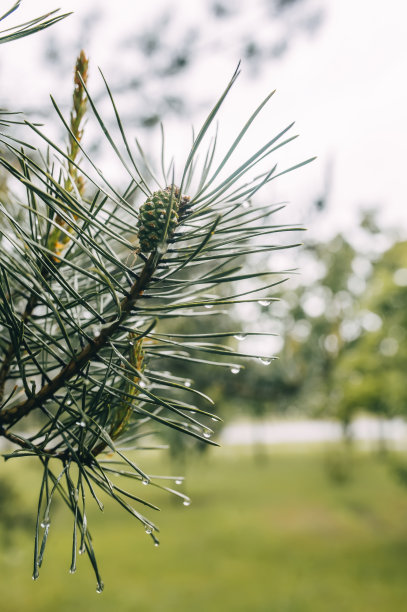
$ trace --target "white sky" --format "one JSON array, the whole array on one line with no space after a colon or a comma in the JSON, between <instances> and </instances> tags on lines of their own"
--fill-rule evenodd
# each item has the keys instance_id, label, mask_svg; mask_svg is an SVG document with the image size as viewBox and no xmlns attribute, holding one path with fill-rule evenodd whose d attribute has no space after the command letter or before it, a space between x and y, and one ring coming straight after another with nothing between
<instances>
[{"instance_id":1,"label":"white sky","mask_svg":"<svg viewBox=\"0 0 407 612\"><path fill-rule=\"evenodd\" d=\"M292 221L303 220L313 198L320 195L327 163L333 162L333 181L328 214L312 220L311 234L324 236L337 230L353 227L359 207L378 206L383 224L407 229L406 199L407 187L407 149L406 128L407 91L406 78L407 40L406 32L407 3L397 0L327 0L322 3L326 18L314 36L298 35L283 60L268 63L255 80L242 65L242 75L222 116L225 138L231 139L251 111L271 89L277 88L277 92L246 144L251 150L292 121L296 120L295 130L301 137L278 155L279 165L292 164L317 154L319 159L311 165L281 179L273 187L275 199L289 200ZM1 104L12 104L15 109L49 103L46 94L52 91L60 101L69 100L72 73L54 82L48 81L39 70L40 52L47 36L75 41L81 22L92 6L102 7L106 17L95 25L86 46L94 66L101 65L108 80L116 78L118 66L128 74L132 69L130 57L117 55L117 41L140 29L143 23L151 23L164 7L173 7L179 14L176 23L180 33L184 25L196 23L205 29L203 2L186 0L138 2L134 0L99 1L89 0L25 0L15 19L19 22L57 7L65 11L74 10L75 14L49 31L0 47ZM212 56L203 51L185 82L190 97L212 104L225 85L239 59L238 52L232 46ZM262 41L273 35L257 3L253 2L249 25ZM234 40L230 29L244 29L248 25L231 20L219 23L218 32L207 32L207 39ZM175 147L190 137L189 127L174 121L168 126ZM99 88L94 67L90 87ZM204 110L193 124L198 125L203 116ZM238 0L239 4L247 4L248 0ZM14 86L7 90L9 81ZM73 65L74 56L68 60Z\"/></svg>"}]
</instances>

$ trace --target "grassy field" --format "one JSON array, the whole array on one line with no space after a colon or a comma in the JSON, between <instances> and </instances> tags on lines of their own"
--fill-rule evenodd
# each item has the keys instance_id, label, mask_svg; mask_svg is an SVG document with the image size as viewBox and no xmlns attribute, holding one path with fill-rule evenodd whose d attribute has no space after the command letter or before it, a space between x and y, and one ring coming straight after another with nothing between
<instances>
[{"instance_id":1,"label":"grassy field","mask_svg":"<svg viewBox=\"0 0 407 612\"><path fill-rule=\"evenodd\" d=\"M38 581L32 582L32 537L19 532L1 553L0 580L3 612L81 612L90 610L124 612L253 612L387 612L407 610L407 491L398 484L376 457L363 454L356 456L352 479L336 487L327 479L322 451L274 451L262 462L255 462L247 451L235 452L220 449L188 466L185 490L192 498L191 507L185 507L144 486L142 491L164 511L150 516L161 527L161 546L156 548L137 522L113 505L108 505L104 514L96 511L92 514L93 535L106 588L103 594L96 595L94 579L87 560L80 557L77 574L69 575L71 533L63 527L65 512L61 506L53 520L45 563ZM28 488L38 477L28 465L25 473L15 465L15 478L27 486L27 508L34 507L34 498ZM160 469L156 462L151 469Z\"/></svg>"}]
</instances>

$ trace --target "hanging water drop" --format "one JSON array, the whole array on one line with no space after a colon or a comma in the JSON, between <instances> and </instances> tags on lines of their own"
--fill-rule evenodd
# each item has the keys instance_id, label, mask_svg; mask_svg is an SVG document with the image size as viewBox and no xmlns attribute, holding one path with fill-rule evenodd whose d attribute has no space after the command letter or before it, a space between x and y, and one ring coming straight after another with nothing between
<instances>
[{"instance_id":1,"label":"hanging water drop","mask_svg":"<svg viewBox=\"0 0 407 612\"><path fill-rule=\"evenodd\" d=\"M238 341L242 341L246 339L247 338L247 334L237 334L233 336L235 337L234 338L238 340Z\"/></svg>"},{"instance_id":2,"label":"hanging water drop","mask_svg":"<svg viewBox=\"0 0 407 612\"><path fill-rule=\"evenodd\" d=\"M185 506L189 506L191 502L189 498L185 499L184 498L183 505Z\"/></svg>"},{"instance_id":3,"label":"hanging water drop","mask_svg":"<svg viewBox=\"0 0 407 612\"><path fill-rule=\"evenodd\" d=\"M215 422L219 421L218 420L218 418L216 417L211 417L211 420Z\"/></svg>"},{"instance_id":4,"label":"hanging water drop","mask_svg":"<svg viewBox=\"0 0 407 612\"><path fill-rule=\"evenodd\" d=\"M233 366L230 368L230 372L235 375L239 373L241 368L238 366Z\"/></svg>"},{"instance_id":5,"label":"hanging water drop","mask_svg":"<svg viewBox=\"0 0 407 612\"><path fill-rule=\"evenodd\" d=\"M181 485L183 481L182 479L178 478L176 479L175 480L175 484L177 485Z\"/></svg>"},{"instance_id":6,"label":"hanging water drop","mask_svg":"<svg viewBox=\"0 0 407 612\"><path fill-rule=\"evenodd\" d=\"M142 484L144 485L148 485L150 482L151 481L147 478L146 477L142 478Z\"/></svg>"},{"instance_id":7,"label":"hanging water drop","mask_svg":"<svg viewBox=\"0 0 407 612\"><path fill-rule=\"evenodd\" d=\"M140 381L139 384L139 385L141 388L145 388L146 387L146 383L144 381Z\"/></svg>"},{"instance_id":8,"label":"hanging water drop","mask_svg":"<svg viewBox=\"0 0 407 612\"><path fill-rule=\"evenodd\" d=\"M207 439L209 439L211 437L212 433L210 430L205 430L203 433L203 437Z\"/></svg>"},{"instance_id":9,"label":"hanging water drop","mask_svg":"<svg viewBox=\"0 0 407 612\"><path fill-rule=\"evenodd\" d=\"M44 517L40 525L44 529L49 528L50 524L50 521L48 517Z\"/></svg>"},{"instance_id":10,"label":"hanging water drop","mask_svg":"<svg viewBox=\"0 0 407 612\"><path fill-rule=\"evenodd\" d=\"M167 251L168 247L168 244L165 242L160 242L157 247L157 251L159 254L163 254Z\"/></svg>"},{"instance_id":11,"label":"hanging water drop","mask_svg":"<svg viewBox=\"0 0 407 612\"><path fill-rule=\"evenodd\" d=\"M265 300L260 300L259 299L258 304L265 307L270 305L271 301L269 300L263 299Z\"/></svg>"},{"instance_id":12,"label":"hanging water drop","mask_svg":"<svg viewBox=\"0 0 407 612\"><path fill-rule=\"evenodd\" d=\"M103 582L98 582L97 586L96 591L98 594L102 593L102 592L104 588L104 586Z\"/></svg>"},{"instance_id":13,"label":"hanging water drop","mask_svg":"<svg viewBox=\"0 0 407 612\"><path fill-rule=\"evenodd\" d=\"M154 546L157 547L161 544L160 543L157 539L154 543Z\"/></svg>"},{"instance_id":14,"label":"hanging water drop","mask_svg":"<svg viewBox=\"0 0 407 612\"><path fill-rule=\"evenodd\" d=\"M87 426L86 425L85 421L81 420L82 421L76 421L76 425L83 428Z\"/></svg>"},{"instance_id":15,"label":"hanging water drop","mask_svg":"<svg viewBox=\"0 0 407 612\"><path fill-rule=\"evenodd\" d=\"M246 209L247 209L251 207L251 205L250 201L247 200L242 202L242 207Z\"/></svg>"},{"instance_id":16,"label":"hanging water drop","mask_svg":"<svg viewBox=\"0 0 407 612\"><path fill-rule=\"evenodd\" d=\"M213 304L205 304L204 307L208 309L209 309L213 308Z\"/></svg>"},{"instance_id":17,"label":"hanging water drop","mask_svg":"<svg viewBox=\"0 0 407 612\"><path fill-rule=\"evenodd\" d=\"M184 386L187 387L191 387L191 381L187 380L184 382Z\"/></svg>"},{"instance_id":18,"label":"hanging water drop","mask_svg":"<svg viewBox=\"0 0 407 612\"><path fill-rule=\"evenodd\" d=\"M151 535L151 534L153 530L151 526L149 525L145 525L145 531L147 535Z\"/></svg>"},{"instance_id":19,"label":"hanging water drop","mask_svg":"<svg viewBox=\"0 0 407 612\"><path fill-rule=\"evenodd\" d=\"M267 357L258 357L259 361L264 365L270 365L270 364L272 361L272 359Z\"/></svg>"},{"instance_id":20,"label":"hanging water drop","mask_svg":"<svg viewBox=\"0 0 407 612\"><path fill-rule=\"evenodd\" d=\"M72 574L76 573L76 568L72 568L72 566L69 571L70 574Z\"/></svg>"}]
</instances>

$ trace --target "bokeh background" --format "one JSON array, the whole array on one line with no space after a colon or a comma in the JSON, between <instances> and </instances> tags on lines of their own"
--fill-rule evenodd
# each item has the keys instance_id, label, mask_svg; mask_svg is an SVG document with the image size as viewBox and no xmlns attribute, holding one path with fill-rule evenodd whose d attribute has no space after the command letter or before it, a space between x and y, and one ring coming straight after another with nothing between
<instances>
[{"instance_id":1,"label":"bokeh background","mask_svg":"<svg viewBox=\"0 0 407 612\"><path fill-rule=\"evenodd\" d=\"M104 515L94 511L94 536L107 590L100 596L95 594L91 570L84 563L75 576L68 575L71 536L62 507L55 520L40 581L30 581L32 515L35 508L38 476L34 464L1 466L0 516L3 544L0 556L0 579L6 612L25 610L84 610L88 608L149 611L365 611L401 610L407 607L407 543L406 374L407 222L406 123L407 89L404 80L407 51L405 32L407 9L402 2L331 0L253 0L118 2L26 0L12 19L17 23L59 7L74 14L51 29L4 46L0 57L1 107L24 111L30 119L44 123L48 134L62 139L64 132L49 101L51 92L64 112L69 113L74 60L82 47L90 57L90 88L110 128L114 122L98 66L108 80L130 137L139 139L152 159L158 160L161 121L165 124L168 155L181 164L191 140L191 124L197 128L241 61L241 74L220 117L220 138L226 147L267 92L278 90L244 142L249 151L295 120L300 138L277 153L282 168L317 154L316 162L282 178L260 196L266 202L288 202L278 221L305 225L300 247L272 253L266 263L271 270L295 269L276 295L281 301L240 306L216 322L221 331L233 322L244 331L264 330L277 334L264 349L280 357L272 365L251 361L238 374L218 375L211 370L182 371L214 399L225 424L216 431L222 449L210 450L174 436L164 440L173 450L138 457L148 472L187 476L183 488L193 500L188 509L154 493L150 500L160 506L161 546L156 550L127 516L108 504ZM121 171L91 120L84 139L95 160L114 182L121 182ZM254 354L259 347L243 337L235 341Z\"/></svg>"}]
</instances>

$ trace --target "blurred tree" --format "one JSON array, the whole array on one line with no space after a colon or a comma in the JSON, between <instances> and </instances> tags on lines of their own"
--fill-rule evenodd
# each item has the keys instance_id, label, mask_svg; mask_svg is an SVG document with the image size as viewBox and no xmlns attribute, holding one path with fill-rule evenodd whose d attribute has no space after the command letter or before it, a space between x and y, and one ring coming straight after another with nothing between
<instances>
[{"instance_id":1,"label":"blurred tree","mask_svg":"<svg viewBox=\"0 0 407 612\"><path fill-rule=\"evenodd\" d=\"M122 32L111 52L113 66L104 65L105 72L110 76L112 92L125 110L123 114L127 125L133 123L140 127L151 128L168 115L178 115L191 120L196 110L206 104L200 92L197 99L194 88L185 84L193 82L202 58L207 62L211 57L231 58L233 64L239 59L245 60L246 69L256 78L271 62L281 60L302 33L313 36L323 22L324 11L322 3L317 0L244 0L238 3L231 0L212 1L202 0L196 2L194 11L186 11L183 3L161 4L161 12L157 9L149 18L135 23L130 18L128 32ZM70 58L81 48L89 46L89 40L97 38L105 23L107 12L101 4L89 8L81 26L68 38L62 38L53 33L46 38L47 42L43 52L45 63L53 72L53 79L59 79L70 71ZM47 112L45 107L33 109L36 115ZM102 89L96 98L98 102L107 95ZM131 72L120 68L127 65L133 66Z\"/></svg>"},{"instance_id":2,"label":"blurred tree","mask_svg":"<svg viewBox=\"0 0 407 612\"><path fill-rule=\"evenodd\" d=\"M280 286L281 301L264 306L258 303L257 324L272 317L272 328L280 333L281 349L271 367L265 368L259 363L249 363L247 368L239 370L238 375L218 376L211 371L207 378L204 370L194 371L194 378L200 377L200 386L220 402L219 410L221 415L231 409L259 416L267 414L296 414L339 418L346 433L355 414L363 411L386 417L405 414L407 394L403 383L407 354L402 341L405 336L407 321L403 305L406 299L407 273L407 242L396 242L384 253L377 251L377 226L374 215L370 212L364 214L360 222L359 237L374 248L361 251L345 235L338 235L324 243L308 243L301 251L301 274L296 282ZM218 315L218 329L222 330L222 316Z\"/></svg>"},{"instance_id":3,"label":"blurred tree","mask_svg":"<svg viewBox=\"0 0 407 612\"><path fill-rule=\"evenodd\" d=\"M395 244L375 263L365 291L360 299L357 322L361 332L348 350L338 361L335 371L334 385L338 395L337 410L342 419L350 419L359 409L384 417L406 416L407 392L405 381L405 375L407 367L407 349L404 342L407 326L407 315L404 307L407 299L407 242L403 241Z\"/></svg>"}]
</instances>

